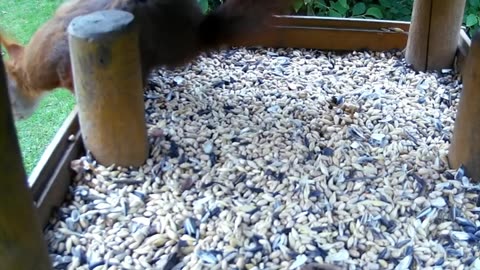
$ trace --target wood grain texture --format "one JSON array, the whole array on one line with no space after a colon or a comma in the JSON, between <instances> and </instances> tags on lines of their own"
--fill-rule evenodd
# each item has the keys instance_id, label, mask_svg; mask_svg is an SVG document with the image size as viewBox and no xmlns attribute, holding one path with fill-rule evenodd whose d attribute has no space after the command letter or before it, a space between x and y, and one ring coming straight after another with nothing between
<instances>
[{"instance_id":1,"label":"wood grain texture","mask_svg":"<svg viewBox=\"0 0 480 270\"><path fill-rule=\"evenodd\" d=\"M433 3L431 19L431 23L429 40L427 68L430 70L439 70L443 68L451 68L453 65L455 56L458 46L466 1L467 0L435 0Z\"/></svg>"},{"instance_id":2,"label":"wood grain texture","mask_svg":"<svg viewBox=\"0 0 480 270\"><path fill-rule=\"evenodd\" d=\"M468 175L473 178L474 182L479 182L480 176L480 117L479 119L480 112L480 32L477 32L472 39L470 50L463 69L463 88L458 106L456 118L453 133L452 143L449 149L449 153L448 157L451 168L457 168L463 164Z\"/></svg>"},{"instance_id":3,"label":"wood grain texture","mask_svg":"<svg viewBox=\"0 0 480 270\"><path fill-rule=\"evenodd\" d=\"M458 47L456 55L456 60L454 66L459 73L463 75L463 72L468 55L470 49L471 43L470 37L468 35L464 30L461 30L460 37L458 43Z\"/></svg>"},{"instance_id":4,"label":"wood grain texture","mask_svg":"<svg viewBox=\"0 0 480 270\"><path fill-rule=\"evenodd\" d=\"M408 63L412 65L414 69L421 71L430 70L439 70L445 68L452 68L457 50L463 16L466 0L415 0L414 4L411 23L406 51L406 59Z\"/></svg>"},{"instance_id":5,"label":"wood grain texture","mask_svg":"<svg viewBox=\"0 0 480 270\"><path fill-rule=\"evenodd\" d=\"M75 172L71 168L71 161L85 154L84 147L80 132L77 131L72 142L69 143L64 150L63 154L56 164L55 168L50 176L40 190L36 203L37 215L39 219L41 226L44 227L48 224L49 220L56 209L59 206L65 201L65 198L72 180L75 176Z\"/></svg>"},{"instance_id":6,"label":"wood grain texture","mask_svg":"<svg viewBox=\"0 0 480 270\"><path fill-rule=\"evenodd\" d=\"M382 51L394 49L404 49L408 37L404 34L370 30L363 30L316 28L277 27L276 33L259 38L261 43L268 47L279 48L277 47L288 48L302 48L313 49L322 48L322 50L341 51L370 50L377 51Z\"/></svg>"},{"instance_id":7,"label":"wood grain texture","mask_svg":"<svg viewBox=\"0 0 480 270\"><path fill-rule=\"evenodd\" d=\"M27 180L27 176L23 166L21 153L9 101L3 59L0 62L0 168L1 176L0 178L2 186L0 190L0 269L5 270L44 270L51 269L51 263L47 252L47 248L34 207L32 195L28 188Z\"/></svg>"},{"instance_id":8,"label":"wood grain texture","mask_svg":"<svg viewBox=\"0 0 480 270\"><path fill-rule=\"evenodd\" d=\"M427 66L428 48L428 41L430 29L430 18L432 6L432 0L415 0L413 6L411 23L407 42L406 51L406 61L413 66L414 69L419 70L426 70Z\"/></svg>"},{"instance_id":9,"label":"wood grain texture","mask_svg":"<svg viewBox=\"0 0 480 270\"><path fill-rule=\"evenodd\" d=\"M276 26L286 26L309 27L332 28L339 30L342 29L361 30L359 29L378 30L392 28L399 28L408 32L410 26L410 22L402 21L380 20L372 19L342 18L315 16L309 16L275 15L272 20L272 24Z\"/></svg>"},{"instance_id":10,"label":"wood grain texture","mask_svg":"<svg viewBox=\"0 0 480 270\"><path fill-rule=\"evenodd\" d=\"M77 141L73 140L69 140L69 136L74 136L79 132L78 113L77 107L75 107L67 117L44 152L28 179L29 185L34 197L34 201L38 201L48 182L58 167L62 166L61 161L69 147ZM70 178L63 179L61 180L70 183Z\"/></svg>"},{"instance_id":11,"label":"wood grain texture","mask_svg":"<svg viewBox=\"0 0 480 270\"><path fill-rule=\"evenodd\" d=\"M39 162L32 172L28 180L36 207L39 220L42 227L46 226L53 211L65 200L65 196L67 192L75 173L71 168L71 162L76 159L85 154L85 151L80 131L78 119L78 111L76 106L64 122L42 156Z\"/></svg>"},{"instance_id":12,"label":"wood grain texture","mask_svg":"<svg viewBox=\"0 0 480 270\"><path fill-rule=\"evenodd\" d=\"M261 43L263 47L284 48L300 48L342 51L365 50L382 51L394 49L404 49L406 45L408 34L409 24L404 22L397 22L369 20L362 20L348 19L344 20L328 18L322 18L281 16L276 16L273 21L275 27L271 30L261 35L252 35L251 39L236 43L237 46L254 46Z\"/></svg>"},{"instance_id":13,"label":"wood grain texture","mask_svg":"<svg viewBox=\"0 0 480 270\"><path fill-rule=\"evenodd\" d=\"M75 18L71 23L68 30L75 90L79 112L79 120L84 144L100 164L107 166L114 165L127 167L142 165L148 156L148 146L143 95L143 91L138 43L131 41L138 40L138 32L132 13L116 10L109 10L96 12Z\"/></svg>"}]
</instances>

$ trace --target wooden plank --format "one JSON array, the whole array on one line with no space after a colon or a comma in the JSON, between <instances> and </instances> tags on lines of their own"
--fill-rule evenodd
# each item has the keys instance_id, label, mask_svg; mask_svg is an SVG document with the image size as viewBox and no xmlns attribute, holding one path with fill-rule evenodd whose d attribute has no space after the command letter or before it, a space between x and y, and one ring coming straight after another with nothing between
<instances>
[{"instance_id":1,"label":"wooden plank","mask_svg":"<svg viewBox=\"0 0 480 270\"><path fill-rule=\"evenodd\" d=\"M458 47L456 55L455 69L460 73L463 73L464 68L467 57L468 56L471 44L471 40L467 33L462 28L460 35L460 37L458 41Z\"/></svg>"},{"instance_id":2,"label":"wooden plank","mask_svg":"<svg viewBox=\"0 0 480 270\"><path fill-rule=\"evenodd\" d=\"M267 47L272 47L276 48L281 47L317 49L340 51L345 51L369 49L375 51L383 51L393 49L405 49L407 42L410 22L385 21L377 20L349 19L300 16L274 16L273 21L274 29L268 33L257 36L252 36L250 40L236 43L237 46L254 46L260 44Z\"/></svg>"},{"instance_id":3,"label":"wooden plank","mask_svg":"<svg viewBox=\"0 0 480 270\"><path fill-rule=\"evenodd\" d=\"M51 264L46 243L42 233L39 221L36 217L36 212L33 202L33 198L28 186L26 173L23 165L22 158L9 97L7 87L7 78L3 59L0 55L0 170L1 174L0 179L1 184L0 193L0 269L5 270L29 270L34 269L43 270L47 270L51 269Z\"/></svg>"},{"instance_id":4,"label":"wooden plank","mask_svg":"<svg viewBox=\"0 0 480 270\"><path fill-rule=\"evenodd\" d=\"M409 31L409 37L407 42L406 53L405 57L407 62L412 65L414 69L420 70L424 70L427 68L428 48L428 38L430 34L430 26L431 28L430 16L432 8L432 0L424 0L420 1L414 1L414 4L412 14L412 24Z\"/></svg>"},{"instance_id":5,"label":"wooden plank","mask_svg":"<svg viewBox=\"0 0 480 270\"><path fill-rule=\"evenodd\" d=\"M292 15L285 16L274 16L273 24L279 26L293 26L333 28L339 29L343 28L358 29L367 29L374 30L391 29L398 28L404 31L408 32L410 26L410 22L406 21L379 20L371 19L345 18L320 17L304 16L290 16Z\"/></svg>"},{"instance_id":6,"label":"wooden plank","mask_svg":"<svg viewBox=\"0 0 480 270\"><path fill-rule=\"evenodd\" d=\"M439 70L443 68L452 68L458 46L458 41L460 37L461 28L464 16L464 9L466 4L466 0L435 0L433 6L431 17L431 28L429 40L427 69L432 70Z\"/></svg>"},{"instance_id":7,"label":"wooden plank","mask_svg":"<svg viewBox=\"0 0 480 270\"><path fill-rule=\"evenodd\" d=\"M407 63L411 64L415 70L423 71L428 70L438 70L452 67L454 62L464 12L465 0L416 0L414 3L414 11L412 14L412 23L406 53L406 57Z\"/></svg>"},{"instance_id":8,"label":"wooden plank","mask_svg":"<svg viewBox=\"0 0 480 270\"><path fill-rule=\"evenodd\" d=\"M39 161L31 173L28 179L29 185L32 191L35 201L37 201L41 195L46 185L51 178L64 155L66 150L73 142L69 141L69 136L77 133L80 128L78 122L77 107L75 106L71 113L67 117L42 155Z\"/></svg>"},{"instance_id":9,"label":"wooden plank","mask_svg":"<svg viewBox=\"0 0 480 270\"><path fill-rule=\"evenodd\" d=\"M463 28L460 32L460 37L458 41L458 47L461 53L466 56L471 46L471 40L470 38L464 29Z\"/></svg>"},{"instance_id":10,"label":"wooden plank","mask_svg":"<svg viewBox=\"0 0 480 270\"><path fill-rule=\"evenodd\" d=\"M472 182L476 183L480 182L480 143L480 118L477 117L480 113L480 85L480 31L473 36L470 51L466 60L462 78L463 84L463 89L461 93L460 100L457 106L457 111L455 123L453 131L452 142L449 148L448 160L451 168L457 169L463 164L467 176L472 178Z\"/></svg>"},{"instance_id":11,"label":"wooden plank","mask_svg":"<svg viewBox=\"0 0 480 270\"><path fill-rule=\"evenodd\" d=\"M92 154L98 163L107 166L113 165L125 167L135 167L143 165L149 154L149 148L145 115L145 106L142 88L142 73L140 61L139 45L136 41L139 37L139 30L136 24L132 13L119 10L101 10L74 18L68 26L68 40L75 90L80 125L85 146Z\"/></svg>"},{"instance_id":12,"label":"wooden plank","mask_svg":"<svg viewBox=\"0 0 480 270\"><path fill-rule=\"evenodd\" d=\"M316 49L339 51L343 51L362 50L366 49L376 51L382 51L394 49L404 49L406 45L408 36L404 33L391 32L387 32L379 30L351 29L340 29L317 27L304 27L280 26L268 34L253 39L247 42L238 43L238 46L250 46L256 44L261 44L267 47L299 48Z\"/></svg>"},{"instance_id":13,"label":"wooden plank","mask_svg":"<svg viewBox=\"0 0 480 270\"><path fill-rule=\"evenodd\" d=\"M85 151L80 131L76 131L75 138L72 143L67 146L53 173L44 187L36 204L38 217L42 226L45 227L48 223L52 211L63 203L72 179L74 178L76 173L71 168L71 162L85 154Z\"/></svg>"}]
</instances>

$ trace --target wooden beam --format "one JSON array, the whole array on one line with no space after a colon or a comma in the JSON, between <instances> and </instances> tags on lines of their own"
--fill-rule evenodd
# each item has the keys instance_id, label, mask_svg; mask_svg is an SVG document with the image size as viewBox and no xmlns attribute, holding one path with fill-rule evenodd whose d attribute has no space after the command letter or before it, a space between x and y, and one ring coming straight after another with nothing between
<instances>
[{"instance_id":1,"label":"wooden beam","mask_svg":"<svg viewBox=\"0 0 480 270\"><path fill-rule=\"evenodd\" d=\"M467 59L471 44L471 42L470 38L466 32L462 29L460 35L460 37L458 43L458 47L457 51L455 64L454 66L457 72L458 72L463 75L463 72L466 60Z\"/></svg>"},{"instance_id":2,"label":"wooden beam","mask_svg":"<svg viewBox=\"0 0 480 270\"><path fill-rule=\"evenodd\" d=\"M353 18L341 18L317 16L308 16L276 15L273 16L272 25L279 26L315 27L326 28L333 28L338 30L345 29L354 29L379 30L386 29L396 30L400 29L406 32L408 32L411 23L407 21L399 21Z\"/></svg>"},{"instance_id":3,"label":"wooden beam","mask_svg":"<svg viewBox=\"0 0 480 270\"><path fill-rule=\"evenodd\" d=\"M71 145L76 143L75 136L79 131L79 125L78 121L77 108L75 107L71 113L67 117L42 155L39 161L31 173L28 180L30 188L36 202L40 198L49 180L55 172L56 169L61 165L61 161L67 151ZM61 179L69 184L71 179Z\"/></svg>"},{"instance_id":4,"label":"wooden beam","mask_svg":"<svg viewBox=\"0 0 480 270\"><path fill-rule=\"evenodd\" d=\"M431 70L437 70L453 67L455 56L457 49L466 1L467 0L415 0L412 14L412 18L406 50L406 61L413 66L413 68L420 71Z\"/></svg>"},{"instance_id":5,"label":"wooden beam","mask_svg":"<svg viewBox=\"0 0 480 270\"><path fill-rule=\"evenodd\" d=\"M29 190L27 182L27 176L23 164L18 140L9 101L7 88L6 75L2 58L0 65L0 168L1 175L0 202L0 268L6 270L44 270L51 269L51 264L47 250L47 246L44 240L41 228L34 209L32 194Z\"/></svg>"},{"instance_id":6,"label":"wooden beam","mask_svg":"<svg viewBox=\"0 0 480 270\"><path fill-rule=\"evenodd\" d=\"M71 161L78 158L85 153L84 147L79 127L77 109L76 107L66 119L49 145L28 179L37 211L39 220L42 227L46 227L54 209L63 203L67 192L72 180L75 176L75 172L71 169Z\"/></svg>"},{"instance_id":7,"label":"wooden beam","mask_svg":"<svg viewBox=\"0 0 480 270\"><path fill-rule=\"evenodd\" d=\"M73 141L68 145L66 150L63 154L51 176L49 177L36 201L36 207L40 225L44 228L48 223L53 211L65 201L65 198L72 180L75 176L75 172L71 168L71 161L85 154L84 147L79 130L73 137Z\"/></svg>"},{"instance_id":8,"label":"wooden beam","mask_svg":"<svg viewBox=\"0 0 480 270\"><path fill-rule=\"evenodd\" d=\"M348 51L361 50L384 51L394 49L404 49L407 42L409 28L410 24L407 22L400 22L371 20L349 19L342 19L319 17L285 16L274 16L272 23L273 29L267 32L256 35L252 35L249 40L242 39L241 41L235 43L236 46L258 46L278 48L299 48L316 49L336 51Z\"/></svg>"},{"instance_id":9,"label":"wooden beam","mask_svg":"<svg viewBox=\"0 0 480 270\"><path fill-rule=\"evenodd\" d=\"M376 51L382 51L394 49L402 49L406 46L407 35L402 33L390 32L379 30L340 29L313 27L286 27L280 26L266 36L258 37L251 41L238 43L238 46L249 46L261 44L265 47L280 48L299 48L314 49L321 48L322 50L341 51L369 50Z\"/></svg>"},{"instance_id":10,"label":"wooden beam","mask_svg":"<svg viewBox=\"0 0 480 270\"><path fill-rule=\"evenodd\" d=\"M468 56L466 60L462 76L463 82L463 88L458 106L456 118L453 133L452 143L449 149L449 154L448 158L450 167L454 168L458 168L463 164L465 167L467 175L473 178L474 182L479 182L480 178L480 117L479 119L480 112L480 32L477 32L472 39Z\"/></svg>"},{"instance_id":11,"label":"wooden beam","mask_svg":"<svg viewBox=\"0 0 480 270\"><path fill-rule=\"evenodd\" d=\"M143 164L148 156L149 151L144 110L143 90L138 43L138 32L133 15L128 12L117 10L104 10L77 17L70 24L68 29L75 90L79 112L79 120L85 147L89 150L99 163L108 166L114 164L118 166L139 166Z\"/></svg>"}]
</instances>

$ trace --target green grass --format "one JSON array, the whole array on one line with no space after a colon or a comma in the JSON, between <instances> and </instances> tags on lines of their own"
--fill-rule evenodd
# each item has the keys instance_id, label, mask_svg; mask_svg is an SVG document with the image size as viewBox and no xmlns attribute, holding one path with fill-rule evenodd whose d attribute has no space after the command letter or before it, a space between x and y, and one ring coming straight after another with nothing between
<instances>
[{"instance_id":1,"label":"green grass","mask_svg":"<svg viewBox=\"0 0 480 270\"><path fill-rule=\"evenodd\" d=\"M48 145L67 116L73 108L74 104L74 97L66 90L62 89L58 89L49 94L43 99L34 115L30 118L16 123L19 140L26 171L30 174ZM28 42L33 34L41 24L51 17L62 0L0 0L0 27L4 29L9 33L14 35L15 39L24 44Z\"/></svg>"}]
</instances>

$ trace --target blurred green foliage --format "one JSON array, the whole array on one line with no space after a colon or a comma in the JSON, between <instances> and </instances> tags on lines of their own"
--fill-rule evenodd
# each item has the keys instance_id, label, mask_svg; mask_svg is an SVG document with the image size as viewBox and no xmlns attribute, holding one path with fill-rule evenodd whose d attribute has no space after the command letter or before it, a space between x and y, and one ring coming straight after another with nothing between
<instances>
[{"instance_id":1,"label":"blurred green foliage","mask_svg":"<svg viewBox=\"0 0 480 270\"><path fill-rule=\"evenodd\" d=\"M319 16L336 17L365 18L385 20L391 20L410 21L412 10L414 0L325 0L294 0L291 10L290 15L298 15ZM467 0L463 22L467 29L468 34L471 35L480 27L480 0ZM210 10L216 7L224 1L222 0L198 0L205 12Z\"/></svg>"}]
</instances>

